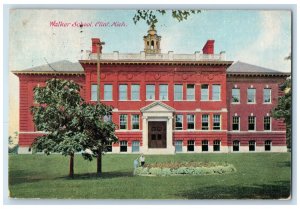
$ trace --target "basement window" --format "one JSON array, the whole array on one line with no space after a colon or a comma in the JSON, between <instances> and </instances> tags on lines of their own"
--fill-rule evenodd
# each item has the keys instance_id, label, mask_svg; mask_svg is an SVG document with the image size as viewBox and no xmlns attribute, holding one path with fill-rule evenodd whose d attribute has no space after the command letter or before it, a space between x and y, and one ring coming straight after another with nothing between
<instances>
[{"instance_id":1,"label":"basement window","mask_svg":"<svg viewBox=\"0 0 300 209\"><path fill-rule=\"evenodd\" d=\"M270 140L266 140L265 143L265 151L271 151L271 147L272 143Z\"/></svg>"},{"instance_id":2,"label":"basement window","mask_svg":"<svg viewBox=\"0 0 300 209\"><path fill-rule=\"evenodd\" d=\"M214 143L213 147L213 151L220 151L220 147L221 141L219 140L214 140L214 142L212 143Z\"/></svg>"},{"instance_id":3,"label":"basement window","mask_svg":"<svg viewBox=\"0 0 300 209\"><path fill-rule=\"evenodd\" d=\"M120 141L120 152L127 152L127 141Z\"/></svg>"},{"instance_id":4,"label":"basement window","mask_svg":"<svg viewBox=\"0 0 300 209\"><path fill-rule=\"evenodd\" d=\"M249 141L249 151L255 151L255 148L256 144L254 140L250 140L252 141Z\"/></svg>"},{"instance_id":5,"label":"basement window","mask_svg":"<svg viewBox=\"0 0 300 209\"><path fill-rule=\"evenodd\" d=\"M208 150L208 140L203 140L202 143L202 152L207 152Z\"/></svg>"},{"instance_id":6,"label":"basement window","mask_svg":"<svg viewBox=\"0 0 300 209\"><path fill-rule=\"evenodd\" d=\"M239 151L240 142L238 140L234 140L236 141L233 141L233 151L235 152Z\"/></svg>"},{"instance_id":7,"label":"basement window","mask_svg":"<svg viewBox=\"0 0 300 209\"><path fill-rule=\"evenodd\" d=\"M195 144L194 140L188 140L187 151L192 152L194 151L194 144Z\"/></svg>"}]
</instances>

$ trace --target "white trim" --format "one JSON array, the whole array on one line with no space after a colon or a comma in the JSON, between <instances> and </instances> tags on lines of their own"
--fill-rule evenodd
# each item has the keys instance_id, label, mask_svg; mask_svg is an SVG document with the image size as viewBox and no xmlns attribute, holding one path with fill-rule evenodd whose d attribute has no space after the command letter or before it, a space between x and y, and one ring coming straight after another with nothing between
<instances>
[{"instance_id":1,"label":"white trim","mask_svg":"<svg viewBox=\"0 0 300 209\"><path fill-rule=\"evenodd\" d=\"M156 102L153 102L146 106L141 108L140 111L144 113L149 111L150 108L151 110L151 108L156 106L160 106L166 109L167 110L161 111L157 111L160 112L175 112L175 109L168 105L164 103L159 101L154 101Z\"/></svg>"},{"instance_id":2,"label":"white trim","mask_svg":"<svg viewBox=\"0 0 300 209\"><path fill-rule=\"evenodd\" d=\"M286 133L286 131L238 131L240 132L234 131L228 131L228 133L239 133L237 134L250 133L248 132L253 133L264 133L269 134L273 132L276 133Z\"/></svg>"},{"instance_id":3,"label":"white trim","mask_svg":"<svg viewBox=\"0 0 300 209\"><path fill-rule=\"evenodd\" d=\"M122 133L123 132L127 132L125 133L130 132L142 132L142 130L138 129L129 130L121 129L117 129L119 130L115 130L115 132Z\"/></svg>"},{"instance_id":4,"label":"white trim","mask_svg":"<svg viewBox=\"0 0 300 209\"><path fill-rule=\"evenodd\" d=\"M174 109L174 112L177 113L219 113L228 112L227 108L223 108L220 110L203 110L198 108L194 110L178 110ZM138 112L141 112L141 110L120 110L117 108L115 108L111 111L114 112L130 112L128 113L132 112L134 113ZM153 101L154 102L159 102L163 103L163 101L157 100Z\"/></svg>"},{"instance_id":5,"label":"white trim","mask_svg":"<svg viewBox=\"0 0 300 209\"><path fill-rule=\"evenodd\" d=\"M49 132L39 131L35 131L37 132L31 131L27 131L29 132L17 132L20 134L46 134Z\"/></svg>"},{"instance_id":6,"label":"white trim","mask_svg":"<svg viewBox=\"0 0 300 209\"><path fill-rule=\"evenodd\" d=\"M215 132L213 133L218 132L225 132L228 130L208 130L194 129L195 130L188 129L190 130L187 129L185 130L173 130L173 132Z\"/></svg>"}]
</instances>

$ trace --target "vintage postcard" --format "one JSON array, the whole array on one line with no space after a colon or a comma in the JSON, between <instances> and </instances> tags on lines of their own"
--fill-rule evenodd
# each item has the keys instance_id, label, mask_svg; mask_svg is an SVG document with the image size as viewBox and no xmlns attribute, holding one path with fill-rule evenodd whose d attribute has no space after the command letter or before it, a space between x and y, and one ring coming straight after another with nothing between
<instances>
[{"instance_id":1,"label":"vintage postcard","mask_svg":"<svg viewBox=\"0 0 300 209\"><path fill-rule=\"evenodd\" d=\"M9 198L48 199L110 199L161 200L253 199L288 200L292 197L291 188L291 69L292 12L288 10L209 10L200 8L193 10L99 10L11 9L9 17Z\"/></svg>"}]
</instances>

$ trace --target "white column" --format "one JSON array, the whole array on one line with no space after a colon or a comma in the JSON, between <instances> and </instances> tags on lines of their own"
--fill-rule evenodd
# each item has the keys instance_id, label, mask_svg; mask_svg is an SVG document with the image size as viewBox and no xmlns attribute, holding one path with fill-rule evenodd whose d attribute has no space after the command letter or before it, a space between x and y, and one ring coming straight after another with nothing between
<instances>
[{"instance_id":1,"label":"white column","mask_svg":"<svg viewBox=\"0 0 300 209\"><path fill-rule=\"evenodd\" d=\"M148 151L148 126L147 117L145 116L142 117L143 121L143 129L142 134L143 146L141 148L141 152L143 153L147 153Z\"/></svg>"},{"instance_id":2,"label":"white column","mask_svg":"<svg viewBox=\"0 0 300 209\"><path fill-rule=\"evenodd\" d=\"M167 150L171 152L175 153L175 146L173 144L173 140L172 133L173 135L172 124L173 124L172 121L173 117L171 116L169 116L167 122Z\"/></svg>"}]
</instances>

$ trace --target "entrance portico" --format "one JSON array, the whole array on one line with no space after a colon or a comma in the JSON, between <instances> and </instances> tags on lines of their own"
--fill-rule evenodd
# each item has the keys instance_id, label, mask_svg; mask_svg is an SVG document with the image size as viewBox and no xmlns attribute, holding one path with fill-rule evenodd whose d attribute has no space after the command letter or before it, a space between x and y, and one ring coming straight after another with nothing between
<instances>
[{"instance_id":1,"label":"entrance portico","mask_svg":"<svg viewBox=\"0 0 300 209\"><path fill-rule=\"evenodd\" d=\"M143 145L141 151L145 154L175 154L175 148L173 144L173 114L175 109L159 101L157 101L152 103L141 109L143 121L143 135L142 133L143 141Z\"/></svg>"}]
</instances>

